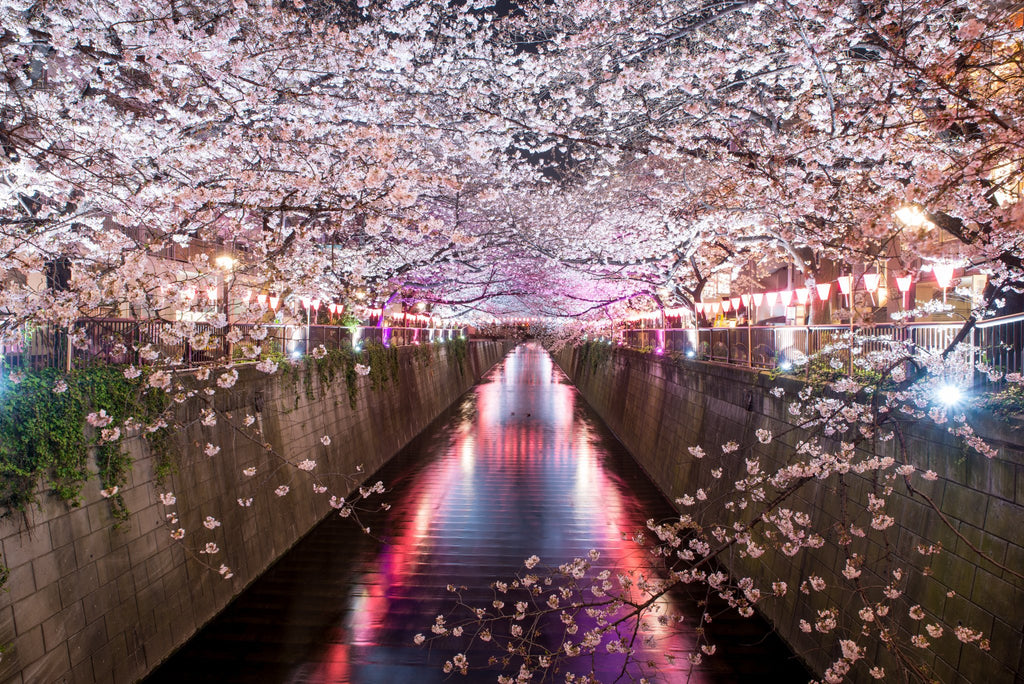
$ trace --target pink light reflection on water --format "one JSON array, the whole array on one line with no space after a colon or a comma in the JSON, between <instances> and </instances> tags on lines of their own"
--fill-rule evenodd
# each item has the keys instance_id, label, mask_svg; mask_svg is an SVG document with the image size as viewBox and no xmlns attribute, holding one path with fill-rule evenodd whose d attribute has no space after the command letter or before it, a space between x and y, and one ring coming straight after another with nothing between
<instances>
[{"instance_id":1,"label":"pink light reflection on water","mask_svg":"<svg viewBox=\"0 0 1024 684\"><path fill-rule=\"evenodd\" d=\"M395 632L426 631L444 604L433 601L417 624L398 625L389 599L396 596L439 595L453 575L463 583L474 582L478 590L523 568L522 560L535 552L553 566L594 548L602 553L596 569L632 569L653 564L648 554L631 539L644 525L647 514L622 480L607 469L599 437L577 411L577 393L543 351L528 346L509 356L490 382L475 388L475 411L452 429L444 455L419 476L396 506L411 512L406 523L394 527L389 545L382 549L349 613L347 644L335 644L357 660L376 645L392 642ZM652 662L656 671L682 673L690 669L684 657L693 647L692 635L674 631L650 619L646 632L656 644L652 649L638 645L640 659ZM338 654L328 649L314 672L306 672L305 682L336 682ZM622 655L603 653L597 655L597 670L616 673L623 663ZM659 610L671 611L671 598L660 601ZM480 565L504 572L479 573ZM581 618L580 634L593 625ZM577 670L585 673L592 665L588 659ZM633 626L628 622L621 633L627 637ZM434 572L435 567L452 568L452 572ZM521 525L527 524L530 532L524 537ZM493 544L505 536L510 544ZM423 582L435 584L425 592ZM697 672L692 682L703 681Z\"/></svg>"},{"instance_id":2,"label":"pink light reflection on water","mask_svg":"<svg viewBox=\"0 0 1024 684\"><path fill-rule=\"evenodd\" d=\"M494 596L488 584L524 571L523 560L536 553L544 565L556 566L595 548L603 553L594 571L650 568L651 556L630 540L648 519L672 515L668 505L539 346L527 345L516 349L438 423L427 430L370 481L384 480L391 511L361 518L384 543L366 537L351 521L332 514L152 676L152 684L187 682L264 682L386 684L434 684L448 681L495 682L497 671L473 670L468 678L446 676L440 668L446 659L467 648L468 639L439 641L427 649L413 645L414 634L428 631L436 615L450 612L456 604L446 585L464 586L467 603L489 605ZM670 630L655 619L648 621L653 646L637 646L654 664L652 681L720 684L757 681L806 681L808 677L781 667L790 655L777 644L764 646L766 626L751 628L749 619L718 641L719 654L697 667L688 679L688 660L701 610L691 598L673 596L663 599L659 608L683 608L687 621ZM623 657L601 651L592 664L604 681L614 681ZM485 665L488 656L479 640L468 652L472 664ZM555 617L550 647L564 642L561 624ZM590 671L590 660L572 663L577 674ZM728 623L728 614L717 617L713 629ZM577 639L591 626L582 623Z\"/></svg>"}]
</instances>

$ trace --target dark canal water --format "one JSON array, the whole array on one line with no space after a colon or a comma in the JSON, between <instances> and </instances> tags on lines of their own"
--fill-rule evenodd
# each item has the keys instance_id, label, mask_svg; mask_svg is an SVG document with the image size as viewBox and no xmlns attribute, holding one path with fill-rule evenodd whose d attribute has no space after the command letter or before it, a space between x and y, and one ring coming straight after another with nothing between
<instances>
[{"instance_id":1,"label":"dark canal water","mask_svg":"<svg viewBox=\"0 0 1024 684\"><path fill-rule=\"evenodd\" d=\"M386 684L427 684L444 681L495 682L500 670L470 670L469 676L442 673L443 662L465 650L471 665L486 665L492 644L452 638L420 648L412 644L415 633L428 633L436 615L450 613L456 604L446 585L464 585L473 605L491 602L490 582L524 572L523 560L536 553L544 566L556 566L597 548L602 554L598 565L615 570L654 566L649 553L631 540L647 519L671 517L672 509L539 345L521 345L372 479L386 482L391 511L364 518L379 540L363 534L352 521L330 516L146 681L153 682L264 682ZM763 623L724 610L711 625L719 651L695 667L685 657L693 650L700 609L694 599L682 594L665 597L663 608L688 615L681 625L668 629L650 619L648 644L636 644L650 680L660 682L806 682L809 677ZM569 667L578 674L594 670L605 683L617 680L624 657L602 651ZM543 682L564 681L564 673L548 673ZM619 681L631 681L640 675L633 668Z\"/></svg>"}]
</instances>

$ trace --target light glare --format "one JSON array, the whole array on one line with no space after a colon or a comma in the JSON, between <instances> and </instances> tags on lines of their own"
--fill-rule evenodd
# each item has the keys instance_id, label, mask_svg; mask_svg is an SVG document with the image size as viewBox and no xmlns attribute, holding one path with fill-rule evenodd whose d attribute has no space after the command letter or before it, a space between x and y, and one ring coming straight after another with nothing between
<instances>
[{"instance_id":1,"label":"light glare","mask_svg":"<svg viewBox=\"0 0 1024 684\"><path fill-rule=\"evenodd\" d=\"M937 397L941 403L947 406L952 406L959 403L963 397L963 393L960 388L955 385L947 384L946 385L940 386L937 392Z\"/></svg>"}]
</instances>

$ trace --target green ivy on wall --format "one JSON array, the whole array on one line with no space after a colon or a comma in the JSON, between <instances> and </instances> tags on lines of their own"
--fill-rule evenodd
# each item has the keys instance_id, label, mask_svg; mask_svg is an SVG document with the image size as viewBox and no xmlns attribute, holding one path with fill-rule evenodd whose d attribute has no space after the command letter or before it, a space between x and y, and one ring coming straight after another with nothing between
<instances>
[{"instance_id":1,"label":"green ivy on wall","mask_svg":"<svg viewBox=\"0 0 1024 684\"><path fill-rule=\"evenodd\" d=\"M374 389L381 389L391 381L397 384L399 377L399 355L396 347L385 347L378 343L368 343L362 353L370 368L369 378Z\"/></svg>"},{"instance_id":2,"label":"green ivy on wall","mask_svg":"<svg viewBox=\"0 0 1024 684\"><path fill-rule=\"evenodd\" d=\"M580 365L589 364L592 371L596 371L602 366L611 358L613 350L613 345L602 341L587 341L577 347Z\"/></svg>"},{"instance_id":3,"label":"green ivy on wall","mask_svg":"<svg viewBox=\"0 0 1024 684\"><path fill-rule=\"evenodd\" d=\"M450 362L453 360L457 362L460 374L464 376L465 370L465 361L467 357L468 349L468 340L461 336L445 341L446 355Z\"/></svg>"},{"instance_id":4,"label":"green ivy on wall","mask_svg":"<svg viewBox=\"0 0 1024 684\"><path fill-rule=\"evenodd\" d=\"M132 379L125 378L121 367L102 366L75 370L65 375L53 369L24 373L20 382L14 385L8 377L0 391L0 517L24 510L37 500L39 486L72 505L81 504L81 490L89 475L87 468L88 448L95 446L100 483L104 489L124 488L131 462L118 442L99 444L99 435L87 430L87 414L104 410L111 418L110 425L120 427L130 418L143 425L153 422L164 412L171 401L166 392L148 387L143 376ZM158 457L158 469L167 472L169 455L166 427L147 435ZM126 520L128 513L118 492L109 498L115 519Z\"/></svg>"}]
</instances>

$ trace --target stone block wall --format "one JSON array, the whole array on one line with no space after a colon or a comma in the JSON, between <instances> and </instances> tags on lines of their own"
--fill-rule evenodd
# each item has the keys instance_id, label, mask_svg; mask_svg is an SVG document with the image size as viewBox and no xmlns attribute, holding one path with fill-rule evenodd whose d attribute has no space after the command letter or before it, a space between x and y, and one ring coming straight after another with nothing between
<instances>
[{"instance_id":1,"label":"stone block wall","mask_svg":"<svg viewBox=\"0 0 1024 684\"><path fill-rule=\"evenodd\" d=\"M54 500L44 501L42 507L0 522L3 561L11 570L6 592L0 593L0 643L9 647L0 660L0 680L14 684L45 682L131 682L143 678L330 512L327 494L313 494L311 475L276 461L260 443L221 419L215 427L203 427L197 420L178 437L182 452L176 473L161 485L154 478L154 461L140 437L127 440L133 464L124 498L132 517L118 529L95 479L85 487L82 506L73 508ZM462 364L441 352L428 360L411 348L399 348L399 380L374 390L368 377L360 377L356 409L351 408L343 376L324 387L312 376L312 400L301 380L296 383L263 374L252 367L240 367L240 379L232 390L216 398L219 409L237 415L258 414L263 438L292 463L308 458L318 461L316 471L334 494L347 495L358 483L348 477L362 464L361 479L369 476L458 398L511 348L504 342L473 341ZM164 516L174 509L186 534L183 544L172 540ZM197 559L229 565L235 576L226 580ZM214 557L188 553L213 540L222 548ZM173 490L178 502L170 509L159 503L159 493ZM221 453L208 458L201 448L208 442L221 446ZM212 532L201 525L207 515L223 523ZM279 499L272 491L279 485L289 485L289 495ZM239 507L237 498L254 497L252 508ZM257 476L244 479L242 469L255 465ZM332 438L328 448L319 441L324 434Z\"/></svg>"},{"instance_id":2,"label":"stone block wall","mask_svg":"<svg viewBox=\"0 0 1024 684\"><path fill-rule=\"evenodd\" d=\"M903 638L923 632L923 624L905 617L910 605L921 604L932 622L938 621L946 631L928 651L914 651L936 679L944 683L1013 684L1024 676L1024 582L1010 570L1024 574L1024 438L1017 425L981 417L978 431L1000 450L992 460L964 448L958 438L925 420L906 427L905 434L911 463L920 469L936 471L939 479L929 482L914 477L914 485L935 503L942 515L897 479L886 510L897 522L889 531L890 546L879 545L875 535L853 540L853 549L888 574L894 567L912 568L899 604L903 613L897 624ZM782 465L805 434L793 426L786 407L802 385L740 368L677 360L621 349L602 362L582 361L575 350L566 348L555 358L587 400L671 500L704 487L714 499L724 486L744 476L744 458L722 456L719 446L731 440L753 447L766 467ZM895 671L893 659L876 638L857 637L858 625L848 623L831 635L807 634L798 628L801 618L813 624L818 610L838 600L854 615L861 606L849 599L850 582L841 575L846 557L833 532L820 549L805 550L793 558L771 551L755 560L730 551L721 559L735 577L752 576L763 584L781 578L791 587L784 600L764 600L760 609L792 647L820 674L840 654L838 638L853 638L868 650L865 661ZM838 485L859 508L886 483L850 474L841 483L815 481L802 488L786 505L826 521L840 518ZM952 631L959 624L983 630L992 643L989 653L960 643ZM796 590L800 580L814 573L827 582L826 591L805 595ZM895 441L868 444L880 456L897 456ZM942 553L928 558L918 553L916 546L942 543ZM861 583L878 588L890 580L865 571ZM862 661L850 672L854 681L873 681ZM777 436L769 446L759 444L754 433L761 427ZM701 445L709 455L698 461L687 451L691 445ZM787 391L787 398L774 398L768 391L781 383ZM714 467L725 470L719 481L709 474ZM864 514L858 522L868 530L871 516ZM988 555L997 565L982 558L971 545ZM891 562L875 563L890 554Z\"/></svg>"}]
</instances>

